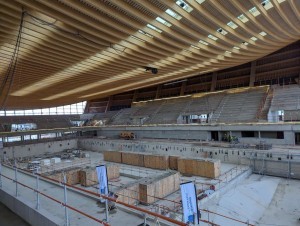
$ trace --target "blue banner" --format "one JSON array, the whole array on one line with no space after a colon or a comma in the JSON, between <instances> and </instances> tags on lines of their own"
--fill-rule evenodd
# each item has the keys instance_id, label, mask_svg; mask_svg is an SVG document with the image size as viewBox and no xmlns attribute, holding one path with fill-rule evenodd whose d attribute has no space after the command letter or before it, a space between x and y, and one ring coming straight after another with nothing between
<instances>
[{"instance_id":1,"label":"blue banner","mask_svg":"<svg viewBox=\"0 0 300 226\"><path fill-rule=\"evenodd\" d=\"M97 175L99 183L99 193L103 195L105 195L107 196L109 192L108 189L108 183L107 170L105 165L101 165L96 167Z\"/></svg>"},{"instance_id":2,"label":"blue banner","mask_svg":"<svg viewBox=\"0 0 300 226\"><path fill-rule=\"evenodd\" d=\"M193 182L186 182L188 183L184 183L180 184L182 201L183 213L183 221L186 223L191 223L193 224L198 223L199 225L199 214L197 202L196 188Z\"/></svg>"}]
</instances>

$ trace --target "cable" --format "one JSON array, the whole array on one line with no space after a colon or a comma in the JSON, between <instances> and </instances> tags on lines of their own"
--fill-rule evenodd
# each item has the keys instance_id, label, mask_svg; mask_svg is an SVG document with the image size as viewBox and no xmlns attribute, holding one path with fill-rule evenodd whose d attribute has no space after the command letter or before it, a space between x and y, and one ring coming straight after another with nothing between
<instances>
[{"instance_id":1,"label":"cable","mask_svg":"<svg viewBox=\"0 0 300 226\"><path fill-rule=\"evenodd\" d=\"M17 39L14 50L9 67L0 88L0 95L1 97L3 93L9 79L10 78L9 84L8 85L8 89L6 93L5 95L4 93L4 99L3 99L1 104L0 107L1 110L4 110L10 91L12 86L15 75L16 66L18 61L18 57L21 40L24 19L25 13L22 8L22 13L20 22L18 34Z\"/></svg>"}]
</instances>

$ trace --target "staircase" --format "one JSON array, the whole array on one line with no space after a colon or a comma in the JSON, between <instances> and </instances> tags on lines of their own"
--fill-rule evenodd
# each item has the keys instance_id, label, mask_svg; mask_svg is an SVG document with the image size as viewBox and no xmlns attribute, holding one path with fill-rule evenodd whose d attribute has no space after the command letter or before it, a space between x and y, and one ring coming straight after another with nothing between
<instances>
[{"instance_id":1,"label":"staircase","mask_svg":"<svg viewBox=\"0 0 300 226\"><path fill-rule=\"evenodd\" d=\"M226 104L229 98L229 95L226 94L223 98L213 115L212 115L210 123L217 123L220 117L224 107Z\"/></svg>"},{"instance_id":2,"label":"staircase","mask_svg":"<svg viewBox=\"0 0 300 226\"><path fill-rule=\"evenodd\" d=\"M157 113L158 113L165 103L165 101L161 101L161 103L155 110L155 111L150 114L149 113L149 118L145 120L144 124L152 124L153 122L154 121L155 121Z\"/></svg>"},{"instance_id":3,"label":"staircase","mask_svg":"<svg viewBox=\"0 0 300 226\"><path fill-rule=\"evenodd\" d=\"M259 118L258 116L259 121L267 121L268 119L268 114L271 104L273 97L273 92L274 92L272 88L270 88L264 103L264 105L260 113Z\"/></svg>"}]
</instances>

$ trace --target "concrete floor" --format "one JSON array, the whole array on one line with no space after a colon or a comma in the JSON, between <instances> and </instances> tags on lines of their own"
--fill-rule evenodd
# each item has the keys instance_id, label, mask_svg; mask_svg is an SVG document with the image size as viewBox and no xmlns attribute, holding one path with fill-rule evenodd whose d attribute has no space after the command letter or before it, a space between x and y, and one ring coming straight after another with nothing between
<instances>
[{"instance_id":1,"label":"concrete floor","mask_svg":"<svg viewBox=\"0 0 300 226\"><path fill-rule=\"evenodd\" d=\"M6 206L1 203L0 204L0 225L3 226L28 226L30 225L25 222L19 217L11 211Z\"/></svg>"},{"instance_id":2,"label":"concrete floor","mask_svg":"<svg viewBox=\"0 0 300 226\"><path fill-rule=\"evenodd\" d=\"M68 204L84 212L85 212L98 219L105 219L105 214L104 207L98 205L98 201L96 199L85 196L71 190L68 190ZM143 222L143 220L137 216L121 210L122 209L118 209L116 213L110 215L110 221L111 225L117 226L130 225L136 225L140 222ZM42 196L40 197L41 207L49 213L49 217L54 216L62 220L58 223L63 226L64 222L64 207ZM44 181L40 180L40 187L41 191L63 202L63 189L61 186L57 185ZM70 224L73 226L83 226L81 225L98 226L99 223L85 217L74 212L69 209L69 214ZM20 186L19 187L19 192L20 196L24 197L31 202L35 203L36 197L33 191ZM35 186L35 178L29 175L24 174L20 172L18 174L18 181L27 185L31 186ZM15 185L14 183L3 178L3 189L7 191L13 195L15 190ZM2 174L14 179L14 172L12 169L2 166Z\"/></svg>"},{"instance_id":3,"label":"concrete floor","mask_svg":"<svg viewBox=\"0 0 300 226\"><path fill-rule=\"evenodd\" d=\"M255 175L251 175L250 177L239 182L230 180L237 176L225 177L224 173L234 169L238 165L222 163L221 168L221 180L224 185L231 183L231 189L221 194L210 200L199 208L206 209L237 219L257 225L262 226L269 225L292 226L296 226L300 225L300 204L300 180L287 180L283 178ZM98 205L97 200L69 190L68 195L69 204L99 219L104 219L104 208ZM120 164L122 176L120 180L110 182L113 186L118 186L132 182L136 178L159 175L166 171L156 170ZM111 214L111 225L115 226L122 225L128 225L133 226L141 223L143 219L119 208L117 213ZM61 223L63 226L64 210L62 206L42 197L41 200L41 206L51 214L61 219ZM40 185L43 192L55 197L60 200L63 200L63 190L61 186L55 185L42 180ZM69 210L71 226L87 225L92 226L100 224ZM222 226L238 226L243 224L211 214L202 213L202 219L207 219ZM95 152L89 152L91 159L91 165L96 166L103 162L103 154ZM204 183L214 182L214 180L198 177L182 177L181 180L186 180L199 182L199 184ZM21 188L20 195L27 198L35 203L35 194L27 189ZM18 178L24 183L33 186L35 185L35 179L27 175L23 174ZM4 189L14 192L15 185L11 182L3 179ZM166 198L176 201L180 201L180 192L177 191ZM3 173L13 178L15 173L9 168L3 167ZM169 206L171 210L175 207L174 203L168 204L164 201L160 201L162 205ZM97 186L88 188L94 192L98 191ZM0 226L7 226L1 222L2 217L0 208ZM155 211L153 206L149 206L144 208ZM238 166L242 171L248 166ZM20 224L10 224L18 226ZM155 225L150 222L149 225Z\"/></svg>"},{"instance_id":4,"label":"concrete floor","mask_svg":"<svg viewBox=\"0 0 300 226\"><path fill-rule=\"evenodd\" d=\"M253 174L248 178L241 182L235 183L232 188L224 194L218 196L218 197L207 202L201 208L216 212L232 218L260 226L270 225L275 226L298 226L300 223L299 219L300 215L300 180L287 180L283 178L264 176ZM224 226L239 226L243 224L222 217L210 214L209 218L206 213L202 213L203 219L209 219L215 223Z\"/></svg>"}]
</instances>

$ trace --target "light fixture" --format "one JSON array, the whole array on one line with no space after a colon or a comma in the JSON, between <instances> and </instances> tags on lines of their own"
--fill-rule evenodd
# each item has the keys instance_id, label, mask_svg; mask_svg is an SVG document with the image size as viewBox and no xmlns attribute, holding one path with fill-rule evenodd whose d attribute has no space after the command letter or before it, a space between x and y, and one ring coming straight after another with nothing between
<instances>
[{"instance_id":1,"label":"light fixture","mask_svg":"<svg viewBox=\"0 0 300 226\"><path fill-rule=\"evenodd\" d=\"M151 71L152 74L157 74L158 73L158 69L157 68L149 67L146 66L145 69L147 71Z\"/></svg>"}]
</instances>

